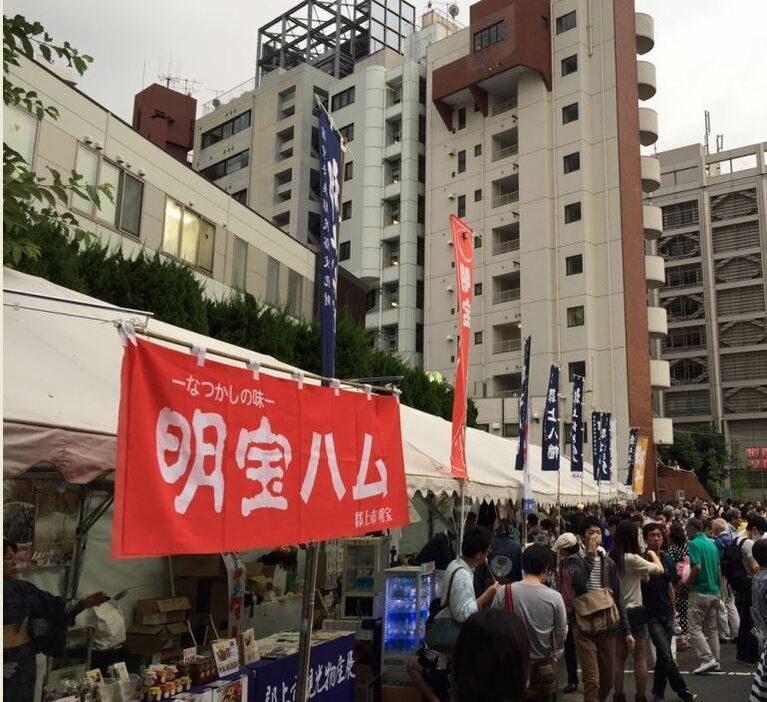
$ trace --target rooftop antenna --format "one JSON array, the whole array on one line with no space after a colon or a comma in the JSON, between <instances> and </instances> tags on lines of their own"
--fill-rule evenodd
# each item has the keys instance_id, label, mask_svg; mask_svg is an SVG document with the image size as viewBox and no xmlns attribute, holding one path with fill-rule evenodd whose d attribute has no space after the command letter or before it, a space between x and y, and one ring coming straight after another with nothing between
<instances>
[{"instance_id":1,"label":"rooftop antenna","mask_svg":"<svg viewBox=\"0 0 767 702\"><path fill-rule=\"evenodd\" d=\"M717 135L716 136L716 149L717 153L718 153L723 150L724 144L724 136L723 134L719 134Z\"/></svg>"},{"instance_id":2,"label":"rooftop antenna","mask_svg":"<svg viewBox=\"0 0 767 702\"><path fill-rule=\"evenodd\" d=\"M191 97L194 92L196 92L196 86L201 85L201 82L190 78L184 78L172 75L170 73L166 74L158 75L158 79L165 84L167 88L175 88L183 86L183 93Z\"/></svg>"},{"instance_id":3,"label":"rooftop antenna","mask_svg":"<svg viewBox=\"0 0 767 702\"><path fill-rule=\"evenodd\" d=\"M709 145L709 136L711 132L710 121L710 112L706 109L704 113L705 131L704 142L706 155L708 155L710 150Z\"/></svg>"}]
</instances>

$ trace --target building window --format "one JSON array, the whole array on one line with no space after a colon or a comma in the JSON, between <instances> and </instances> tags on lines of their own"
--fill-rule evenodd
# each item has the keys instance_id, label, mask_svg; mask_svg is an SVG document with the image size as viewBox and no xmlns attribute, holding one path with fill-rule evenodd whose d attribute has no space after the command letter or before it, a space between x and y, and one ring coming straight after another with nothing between
<instances>
[{"instance_id":1,"label":"building window","mask_svg":"<svg viewBox=\"0 0 767 702\"><path fill-rule=\"evenodd\" d=\"M573 11L556 18L556 34L560 34L576 27L576 11Z\"/></svg>"},{"instance_id":2,"label":"building window","mask_svg":"<svg viewBox=\"0 0 767 702\"><path fill-rule=\"evenodd\" d=\"M459 195L457 202L457 217L466 217L466 195Z\"/></svg>"},{"instance_id":3,"label":"building window","mask_svg":"<svg viewBox=\"0 0 767 702\"><path fill-rule=\"evenodd\" d=\"M416 324L416 332L415 347L416 353L423 353L424 343L424 324Z\"/></svg>"},{"instance_id":4,"label":"building window","mask_svg":"<svg viewBox=\"0 0 767 702\"><path fill-rule=\"evenodd\" d=\"M289 268L288 275L288 298L287 305L289 313L295 317L299 318L302 316L303 276Z\"/></svg>"},{"instance_id":5,"label":"building window","mask_svg":"<svg viewBox=\"0 0 767 702\"><path fill-rule=\"evenodd\" d=\"M583 259L581 254L577 255L566 257L566 275L572 275L581 274L583 271Z\"/></svg>"},{"instance_id":6,"label":"building window","mask_svg":"<svg viewBox=\"0 0 767 702\"><path fill-rule=\"evenodd\" d=\"M345 261L350 259L351 248L351 244L350 240L345 242L341 242L339 248L339 261Z\"/></svg>"},{"instance_id":7,"label":"building window","mask_svg":"<svg viewBox=\"0 0 767 702\"><path fill-rule=\"evenodd\" d=\"M483 343L483 331L479 331L474 333L474 343L475 345L479 345Z\"/></svg>"},{"instance_id":8,"label":"building window","mask_svg":"<svg viewBox=\"0 0 767 702\"><path fill-rule=\"evenodd\" d=\"M425 105L426 103L427 89L427 85L425 77L419 77L419 103Z\"/></svg>"},{"instance_id":9,"label":"building window","mask_svg":"<svg viewBox=\"0 0 767 702\"><path fill-rule=\"evenodd\" d=\"M566 58L561 61L561 75L566 76L577 71L578 67L578 58L577 54Z\"/></svg>"},{"instance_id":10,"label":"building window","mask_svg":"<svg viewBox=\"0 0 767 702\"><path fill-rule=\"evenodd\" d=\"M213 268L213 255L215 236L215 225L189 210L174 200L167 199L166 203L163 236L163 251L194 266L211 273Z\"/></svg>"},{"instance_id":11,"label":"building window","mask_svg":"<svg viewBox=\"0 0 767 702\"><path fill-rule=\"evenodd\" d=\"M419 115L418 126L418 140L420 144L425 144L426 140L426 121L424 115Z\"/></svg>"},{"instance_id":12,"label":"building window","mask_svg":"<svg viewBox=\"0 0 767 702\"><path fill-rule=\"evenodd\" d=\"M267 264L266 299L268 304L275 306L279 303L279 281L280 265L279 261L271 257L267 257Z\"/></svg>"},{"instance_id":13,"label":"building window","mask_svg":"<svg viewBox=\"0 0 767 702\"><path fill-rule=\"evenodd\" d=\"M418 170L417 177L419 183L425 183L426 167L426 162L424 156L418 156Z\"/></svg>"},{"instance_id":14,"label":"building window","mask_svg":"<svg viewBox=\"0 0 767 702\"><path fill-rule=\"evenodd\" d=\"M478 235L474 235L474 249L477 249L482 247L482 237Z\"/></svg>"},{"instance_id":15,"label":"building window","mask_svg":"<svg viewBox=\"0 0 767 702\"><path fill-rule=\"evenodd\" d=\"M331 104L332 106L332 111L336 111L354 103L355 99L355 87L353 86L333 96Z\"/></svg>"},{"instance_id":16,"label":"building window","mask_svg":"<svg viewBox=\"0 0 767 702\"><path fill-rule=\"evenodd\" d=\"M458 130L466 128L466 111L465 107L458 110Z\"/></svg>"},{"instance_id":17,"label":"building window","mask_svg":"<svg viewBox=\"0 0 767 702\"><path fill-rule=\"evenodd\" d=\"M474 295L477 296L481 296L483 293L483 285L480 281L480 283L475 283L474 290Z\"/></svg>"},{"instance_id":18,"label":"building window","mask_svg":"<svg viewBox=\"0 0 767 702\"><path fill-rule=\"evenodd\" d=\"M232 198L244 205L247 205L247 189L243 189L232 194Z\"/></svg>"},{"instance_id":19,"label":"building window","mask_svg":"<svg viewBox=\"0 0 767 702\"><path fill-rule=\"evenodd\" d=\"M580 152L574 152L576 153L569 154L563 157L563 161L564 171L565 174L580 170Z\"/></svg>"},{"instance_id":20,"label":"building window","mask_svg":"<svg viewBox=\"0 0 767 702\"><path fill-rule=\"evenodd\" d=\"M241 114L201 134L201 148L204 149L212 145L230 137L250 127L251 125L251 111L249 110Z\"/></svg>"},{"instance_id":21,"label":"building window","mask_svg":"<svg viewBox=\"0 0 767 702\"><path fill-rule=\"evenodd\" d=\"M578 103L573 103L562 108L562 118L563 124L578 120L579 116L579 112Z\"/></svg>"},{"instance_id":22,"label":"building window","mask_svg":"<svg viewBox=\"0 0 767 702\"><path fill-rule=\"evenodd\" d=\"M482 189L478 189L474 191L474 201L479 203L482 199Z\"/></svg>"},{"instance_id":23,"label":"building window","mask_svg":"<svg viewBox=\"0 0 767 702\"><path fill-rule=\"evenodd\" d=\"M243 169L249 165L249 148L226 159L207 167L199 173L210 181L214 181Z\"/></svg>"},{"instance_id":24,"label":"building window","mask_svg":"<svg viewBox=\"0 0 767 702\"><path fill-rule=\"evenodd\" d=\"M352 201L346 201L342 203L341 214L341 220L344 221L352 218Z\"/></svg>"},{"instance_id":25,"label":"building window","mask_svg":"<svg viewBox=\"0 0 767 702\"><path fill-rule=\"evenodd\" d=\"M425 262L425 241L424 237L417 237L417 265L423 267Z\"/></svg>"},{"instance_id":26,"label":"building window","mask_svg":"<svg viewBox=\"0 0 767 702\"><path fill-rule=\"evenodd\" d=\"M37 134L38 120L25 110L11 105L4 105L4 111L3 130L4 134L3 143L18 153L24 160L30 169L33 163L34 152Z\"/></svg>"},{"instance_id":27,"label":"building window","mask_svg":"<svg viewBox=\"0 0 767 702\"><path fill-rule=\"evenodd\" d=\"M417 199L417 223L421 224L425 224L425 198L419 195Z\"/></svg>"},{"instance_id":28,"label":"building window","mask_svg":"<svg viewBox=\"0 0 767 702\"><path fill-rule=\"evenodd\" d=\"M565 224L575 222L581 220L581 202L577 202L565 206L564 210Z\"/></svg>"},{"instance_id":29,"label":"building window","mask_svg":"<svg viewBox=\"0 0 767 702\"><path fill-rule=\"evenodd\" d=\"M417 309L423 309L424 307L425 285L423 280L419 280L416 284L416 305Z\"/></svg>"},{"instance_id":30,"label":"building window","mask_svg":"<svg viewBox=\"0 0 767 702\"><path fill-rule=\"evenodd\" d=\"M584 306L576 306L574 307L567 308L567 326L569 327L584 326Z\"/></svg>"},{"instance_id":31,"label":"building window","mask_svg":"<svg viewBox=\"0 0 767 702\"><path fill-rule=\"evenodd\" d=\"M586 375L586 361L568 362L568 372L569 382L573 382L574 378L576 375L585 379Z\"/></svg>"},{"instance_id":32,"label":"building window","mask_svg":"<svg viewBox=\"0 0 767 702\"><path fill-rule=\"evenodd\" d=\"M504 21L500 21L474 34L474 51L477 52L503 40L504 36Z\"/></svg>"},{"instance_id":33,"label":"building window","mask_svg":"<svg viewBox=\"0 0 767 702\"><path fill-rule=\"evenodd\" d=\"M354 124L352 123L340 128L339 132L341 136L346 143L352 142L354 139Z\"/></svg>"},{"instance_id":34,"label":"building window","mask_svg":"<svg viewBox=\"0 0 767 702\"><path fill-rule=\"evenodd\" d=\"M236 236L233 237L232 269L232 287L245 292L246 286L247 254L248 248L247 242Z\"/></svg>"},{"instance_id":35,"label":"building window","mask_svg":"<svg viewBox=\"0 0 767 702\"><path fill-rule=\"evenodd\" d=\"M481 156L482 152L482 144L476 144L474 148L474 156L476 157Z\"/></svg>"},{"instance_id":36,"label":"building window","mask_svg":"<svg viewBox=\"0 0 767 702\"><path fill-rule=\"evenodd\" d=\"M462 173L466 171L466 150L462 150L458 152L458 173Z\"/></svg>"},{"instance_id":37,"label":"building window","mask_svg":"<svg viewBox=\"0 0 767 702\"><path fill-rule=\"evenodd\" d=\"M384 205L385 225L400 224L400 199L386 200Z\"/></svg>"},{"instance_id":38,"label":"building window","mask_svg":"<svg viewBox=\"0 0 767 702\"><path fill-rule=\"evenodd\" d=\"M350 181L353 177L353 162L351 161L344 164L344 181Z\"/></svg>"},{"instance_id":39,"label":"building window","mask_svg":"<svg viewBox=\"0 0 767 702\"><path fill-rule=\"evenodd\" d=\"M71 204L73 208L98 219L120 230L136 237L140 237L140 225L143 197L143 182L101 157L95 152L83 146L78 146L76 164L76 170L83 178L80 186L111 186L112 200L100 193L100 208L91 200L73 194Z\"/></svg>"}]
</instances>

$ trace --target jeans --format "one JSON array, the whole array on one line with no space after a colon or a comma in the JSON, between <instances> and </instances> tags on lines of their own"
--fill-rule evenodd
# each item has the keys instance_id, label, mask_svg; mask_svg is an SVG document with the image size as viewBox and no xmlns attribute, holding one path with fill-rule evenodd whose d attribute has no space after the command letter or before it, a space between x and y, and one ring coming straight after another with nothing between
<instances>
[{"instance_id":1,"label":"jeans","mask_svg":"<svg viewBox=\"0 0 767 702\"><path fill-rule=\"evenodd\" d=\"M570 622L564 646L564 655L568 684L578 685L577 660L576 647L574 637L574 623Z\"/></svg>"},{"instance_id":2,"label":"jeans","mask_svg":"<svg viewBox=\"0 0 767 702\"><path fill-rule=\"evenodd\" d=\"M718 628L717 623L720 599L718 595L703 594L692 591L689 598L688 613L688 629L693 648L698 659L701 664L714 660L718 661L720 656Z\"/></svg>"},{"instance_id":3,"label":"jeans","mask_svg":"<svg viewBox=\"0 0 767 702\"><path fill-rule=\"evenodd\" d=\"M615 636L611 634L601 634L595 637L585 637L576 627L574 635L578 658L581 663L584 694L583 702L605 702L612 688L614 680L615 656Z\"/></svg>"},{"instance_id":4,"label":"jeans","mask_svg":"<svg viewBox=\"0 0 767 702\"><path fill-rule=\"evenodd\" d=\"M751 588L749 588L747 593L736 593L736 602L740 618L740 624L737 637L737 659L751 663L756 663L759 659L759 646L758 641L751 631L753 627L751 612Z\"/></svg>"},{"instance_id":5,"label":"jeans","mask_svg":"<svg viewBox=\"0 0 767 702\"><path fill-rule=\"evenodd\" d=\"M656 656L652 693L658 697L663 699L667 681L674 692L682 699L689 699L690 693L673 657L671 646L673 631L673 616L662 619L649 618L648 622L649 634L655 648Z\"/></svg>"}]
</instances>

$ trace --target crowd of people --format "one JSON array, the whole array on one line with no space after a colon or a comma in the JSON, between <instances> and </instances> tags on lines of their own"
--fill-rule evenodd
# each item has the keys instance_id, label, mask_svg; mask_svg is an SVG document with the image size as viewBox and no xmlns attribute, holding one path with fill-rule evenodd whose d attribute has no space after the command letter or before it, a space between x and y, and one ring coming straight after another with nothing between
<instances>
[{"instance_id":1,"label":"crowd of people","mask_svg":"<svg viewBox=\"0 0 767 702\"><path fill-rule=\"evenodd\" d=\"M720 647L734 644L737 663L754 668L749 702L767 701L767 520L762 503L705 503L619 505L608 508L583 508L561 517L528 515L522 535L507 518L488 528L467 523L459 556L448 561L440 597L433 602L424 645L407 667L412 681L428 702L554 702L558 693L558 667L563 659L568 681L561 693L581 692L584 702L627 702L624 684L626 664L631 658L636 702L662 702L668 688L683 702L699 699L678 668L676 651L692 649L696 660L693 675L703 676L720 670ZM447 561L444 543L440 556Z\"/></svg>"}]
</instances>

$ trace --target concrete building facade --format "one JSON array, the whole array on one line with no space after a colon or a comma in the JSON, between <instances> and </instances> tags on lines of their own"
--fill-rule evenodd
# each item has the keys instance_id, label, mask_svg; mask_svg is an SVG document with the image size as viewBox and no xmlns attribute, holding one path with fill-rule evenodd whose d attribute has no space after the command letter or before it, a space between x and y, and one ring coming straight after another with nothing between
<instances>
[{"instance_id":1,"label":"concrete building facade","mask_svg":"<svg viewBox=\"0 0 767 702\"><path fill-rule=\"evenodd\" d=\"M645 258L645 236L651 236L661 211L643 207L642 194L659 187L660 169L657 159L640 155L640 146L657 140L657 113L638 104L655 93L655 68L650 62L636 59L654 46L652 17L635 13L631 0L542 0L507 2L484 0L471 6L471 26L428 48L428 72L426 234L426 324L425 367L453 380L458 331L448 213L457 212L475 231L475 280L468 390L479 407L479 423L495 434L516 435L524 337L532 336L531 394L531 442L540 444L541 418L551 363L561 365L560 415L566 426L561 435L563 454L568 454L572 375L585 375L584 418L593 410L612 411L616 426L616 461L620 479L625 478L628 429L633 425L660 444L673 441L669 421L653 417L652 391L669 385L667 361L650 360L647 294L653 260ZM654 485L654 451L648 455L647 491ZM587 426L585 452L590 461L591 437Z\"/></svg>"},{"instance_id":2,"label":"concrete building facade","mask_svg":"<svg viewBox=\"0 0 767 702\"><path fill-rule=\"evenodd\" d=\"M315 248L318 241L320 196L318 98L327 106L346 143L342 188L342 218L339 237L339 259L343 267L363 282L369 289L365 325L375 331L379 346L399 354L416 367L422 365L423 339L423 295L426 110L426 48L458 29L450 19L434 10L423 16L420 28L397 42L398 50L372 42L372 46L347 74L337 78L309 62L296 61L288 70L275 68L262 75L258 86L251 80L205 106L195 129L194 168L241 201L260 212L299 241ZM412 18L409 4L403 2L397 12ZM379 2L372 2L371 18L378 15ZM323 55L323 64L334 65Z\"/></svg>"},{"instance_id":3,"label":"concrete building facade","mask_svg":"<svg viewBox=\"0 0 767 702\"><path fill-rule=\"evenodd\" d=\"M10 67L11 81L37 92L42 103L56 106L60 118L38 120L25 110L11 106L4 106L4 142L24 156L38 175L48 176L48 166L64 173L76 170L88 185L112 184L114 203L103 198L99 209L91 202L73 195L69 208L85 230L131 257L142 251L155 252L190 267L209 296L220 298L242 289L271 304L286 305L296 317L312 317L313 309L316 254L194 171L42 65L23 60L21 67Z\"/></svg>"},{"instance_id":4,"label":"concrete building facade","mask_svg":"<svg viewBox=\"0 0 767 702\"><path fill-rule=\"evenodd\" d=\"M671 387L663 394L663 411L682 429L696 425L708 425L741 445L749 462L758 459L760 472L763 468L761 450L767 447L767 301L765 297L765 252L767 248L767 142L709 154L700 143L660 153L661 187L645 200L662 210L663 232L650 246L665 259L665 285L655 293L658 306L667 314L668 334L657 342L657 352L670 363Z\"/></svg>"}]
</instances>

